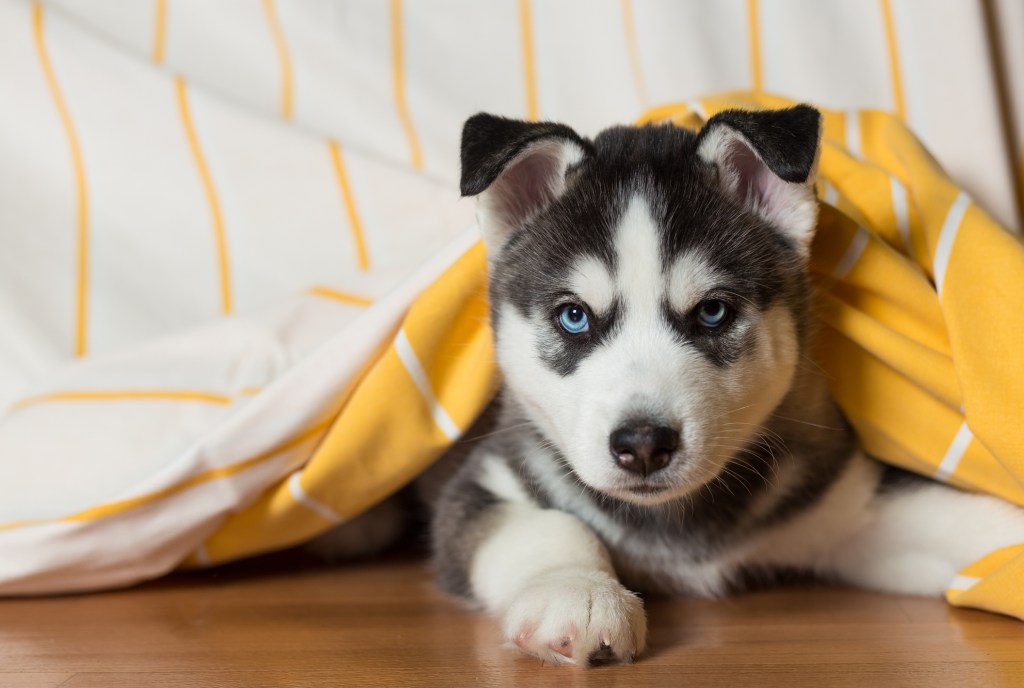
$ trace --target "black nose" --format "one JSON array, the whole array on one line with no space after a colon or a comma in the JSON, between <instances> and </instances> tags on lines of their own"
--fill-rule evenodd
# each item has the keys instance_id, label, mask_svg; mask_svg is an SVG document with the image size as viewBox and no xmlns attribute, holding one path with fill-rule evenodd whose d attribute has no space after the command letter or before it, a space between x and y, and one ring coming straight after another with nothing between
<instances>
[{"instance_id":1,"label":"black nose","mask_svg":"<svg viewBox=\"0 0 1024 688\"><path fill-rule=\"evenodd\" d=\"M609 441L612 455L622 468L646 477L651 474L666 467L670 462L674 451L679 447L680 439L679 433L672 428L639 423L622 426L611 433Z\"/></svg>"}]
</instances>

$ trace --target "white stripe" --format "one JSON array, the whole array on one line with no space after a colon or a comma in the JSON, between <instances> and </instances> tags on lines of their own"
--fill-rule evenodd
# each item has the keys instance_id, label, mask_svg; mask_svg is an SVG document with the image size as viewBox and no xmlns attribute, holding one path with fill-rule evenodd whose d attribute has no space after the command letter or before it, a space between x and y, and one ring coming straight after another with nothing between
<instances>
[{"instance_id":1,"label":"white stripe","mask_svg":"<svg viewBox=\"0 0 1024 688\"><path fill-rule=\"evenodd\" d=\"M957 575L956 574L947 586L948 589L964 590L968 590L982 580L980 577Z\"/></svg>"},{"instance_id":2,"label":"white stripe","mask_svg":"<svg viewBox=\"0 0 1024 688\"><path fill-rule=\"evenodd\" d=\"M428 377L411 345L403 328L399 332L394 341L395 348L398 355L431 411L435 422L450 440L455 440L461 435L461 431L437 400L431 387Z\"/></svg>"},{"instance_id":3,"label":"white stripe","mask_svg":"<svg viewBox=\"0 0 1024 688\"><path fill-rule=\"evenodd\" d=\"M196 561L201 567L211 567L211 561L204 544L200 544L195 551L194 554Z\"/></svg>"},{"instance_id":4,"label":"white stripe","mask_svg":"<svg viewBox=\"0 0 1024 688\"><path fill-rule=\"evenodd\" d=\"M936 479L945 481L953 474L968 446L973 439L973 435L968 426L966 421L964 421L950 444L942 461L934 476Z\"/></svg>"},{"instance_id":5,"label":"white stripe","mask_svg":"<svg viewBox=\"0 0 1024 688\"><path fill-rule=\"evenodd\" d=\"M861 157L861 136L859 122L859 111L848 111L845 118L846 130L846 147L851 154L855 157Z\"/></svg>"},{"instance_id":6,"label":"white stripe","mask_svg":"<svg viewBox=\"0 0 1024 688\"><path fill-rule=\"evenodd\" d=\"M824 185L825 191L823 201L827 204L834 207L836 206L839 198L838 190L832 184L825 180Z\"/></svg>"},{"instance_id":7,"label":"white stripe","mask_svg":"<svg viewBox=\"0 0 1024 688\"><path fill-rule=\"evenodd\" d=\"M907 201L907 191L903 184L894 176L890 176L892 203L898 231L908 256L912 255L912 248L910 234L909 219Z\"/></svg>"},{"instance_id":8,"label":"white stripe","mask_svg":"<svg viewBox=\"0 0 1024 688\"><path fill-rule=\"evenodd\" d=\"M966 211L970 203L970 198L966 193L961 191L948 212L941 231L936 249L933 265L936 289L941 296L945 276L955 240Z\"/></svg>"},{"instance_id":9,"label":"white stripe","mask_svg":"<svg viewBox=\"0 0 1024 688\"><path fill-rule=\"evenodd\" d=\"M288 481L289 488L292 496L295 500L332 523L339 523L346 520L326 505L314 499L302 488L300 480L300 472L295 472L290 477Z\"/></svg>"},{"instance_id":10,"label":"white stripe","mask_svg":"<svg viewBox=\"0 0 1024 688\"><path fill-rule=\"evenodd\" d=\"M838 279L843 279L849 274L858 262L870 239L869 233L862 227L859 227L854 237L851 241L844 255L837 265L833 272L833 276Z\"/></svg>"},{"instance_id":11,"label":"white stripe","mask_svg":"<svg viewBox=\"0 0 1024 688\"><path fill-rule=\"evenodd\" d=\"M707 119L707 115L702 105L699 101L693 100L688 100L690 101L685 101L685 105L693 112L698 115L699 119L706 121Z\"/></svg>"}]
</instances>

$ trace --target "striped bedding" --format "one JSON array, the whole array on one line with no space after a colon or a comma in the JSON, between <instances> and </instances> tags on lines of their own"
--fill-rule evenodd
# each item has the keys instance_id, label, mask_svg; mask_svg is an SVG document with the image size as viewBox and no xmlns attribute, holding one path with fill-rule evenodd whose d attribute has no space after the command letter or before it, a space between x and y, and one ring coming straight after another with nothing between
<instances>
[{"instance_id":1,"label":"striped bedding","mask_svg":"<svg viewBox=\"0 0 1024 688\"><path fill-rule=\"evenodd\" d=\"M869 451L911 469L1024 504L1022 323L1024 267L1021 245L1000 227L1019 228L1024 49L1022 6L1017 2L949 3L940 13L911 0L673 2L669 0L375 2L153 0L149 2L3 0L0 17L0 594L50 593L124 586L184 566L206 566L297 544L360 512L407 483L467 428L496 387L486 316L483 254L474 234L472 205L456 198L458 135L463 118L481 109L516 117L564 119L589 134L612 122L667 120L689 127L729 104L764 106L788 103L765 92L812 102L827 110L822 227L813 253L820 311L826 322L819 357ZM1024 616L1024 546L994 553L951 580L949 601ZM931 148L947 175L903 122Z\"/></svg>"}]
</instances>

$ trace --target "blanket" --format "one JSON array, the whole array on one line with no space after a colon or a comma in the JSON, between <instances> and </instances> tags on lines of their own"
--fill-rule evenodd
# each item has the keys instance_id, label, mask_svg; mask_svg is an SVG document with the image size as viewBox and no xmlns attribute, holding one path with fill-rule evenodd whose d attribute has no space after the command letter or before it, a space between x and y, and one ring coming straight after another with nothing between
<instances>
[{"instance_id":1,"label":"blanket","mask_svg":"<svg viewBox=\"0 0 1024 688\"><path fill-rule=\"evenodd\" d=\"M20 290L0 292L0 371L6 384L0 391L0 595L63 592L128 585L185 566L207 566L297 544L365 510L413 479L467 429L498 386L486 317L485 257L474 236L471 204L457 203L450 174L430 172L433 148L419 149L400 73L395 74L396 123L358 122L367 139L344 141L315 130L283 69L279 102L243 110L231 103L257 99L242 87L227 98L211 95L210 83L230 84L238 69L191 80L187 55L179 45L177 72L158 71L174 45L157 41L151 64L128 58L113 40L40 3L0 4L0 85L15 84L19 110L35 116L0 122L3 149L20 162L16 176L5 175L3 218L2 278ZM1024 504L1022 312L1024 261L1021 245L946 175L900 118L876 110L827 110L821 176L822 214L811 258L821 330L814 352L868 453L934 478ZM1024 616L1024 543L983 557L950 581L950 602ZM651 110L639 122L667 121L694 127L725 106L782 107L791 102L755 91L703 98ZM387 162L395 140L389 128L406 132L415 155L412 166ZM273 2L265 2L266 19L285 65L286 41ZM281 127L266 113L280 105L280 118L302 120L304 125ZM369 99L357 112L368 117L387 108ZM393 45L401 45L401 25L391 24ZM73 360L53 342L68 342Z\"/></svg>"}]
</instances>

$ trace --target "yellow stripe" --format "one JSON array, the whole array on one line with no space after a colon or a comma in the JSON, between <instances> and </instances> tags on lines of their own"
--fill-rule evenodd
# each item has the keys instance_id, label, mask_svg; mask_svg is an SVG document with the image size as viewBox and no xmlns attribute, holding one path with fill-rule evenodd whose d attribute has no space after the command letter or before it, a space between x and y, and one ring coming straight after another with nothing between
<instances>
[{"instance_id":1,"label":"yellow stripe","mask_svg":"<svg viewBox=\"0 0 1024 688\"><path fill-rule=\"evenodd\" d=\"M354 305L363 306L369 306L373 303L372 299L357 295L325 287L318 286L309 290L310 294Z\"/></svg>"},{"instance_id":2,"label":"yellow stripe","mask_svg":"<svg viewBox=\"0 0 1024 688\"><path fill-rule=\"evenodd\" d=\"M885 26L890 63L891 82L896 113L901 119L905 119L905 111L899 55L894 22L890 0L880 0Z\"/></svg>"},{"instance_id":3,"label":"yellow stripe","mask_svg":"<svg viewBox=\"0 0 1024 688\"><path fill-rule=\"evenodd\" d=\"M285 119L291 119L293 115L293 71L290 53L280 21L277 15L274 0L263 0L263 7L266 18L272 32L280 63L281 81L281 116Z\"/></svg>"},{"instance_id":4,"label":"yellow stripe","mask_svg":"<svg viewBox=\"0 0 1024 688\"><path fill-rule=\"evenodd\" d=\"M339 186L347 212L350 226L356 248L358 263L361 270L366 271L370 270L370 261L362 226L348 179L340 146L337 142L332 140L328 143L333 164Z\"/></svg>"},{"instance_id":5,"label":"yellow stripe","mask_svg":"<svg viewBox=\"0 0 1024 688\"><path fill-rule=\"evenodd\" d=\"M163 64L165 57L167 4L166 0L155 0L155 10L156 20L155 22L152 57L153 61L159 64Z\"/></svg>"},{"instance_id":6,"label":"yellow stripe","mask_svg":"<svg viewBox=\"0 0 1024 688\"><path fill-rule=\"evenodd\" d=\"M539 109L537 93L536 76L530 0L520 0L519 4L520 10L520 18L524 67L524 81L526 92L526 114L528 120L537 120L539 116Z\"/></svg>"},{"instance_id":7,"label":"yellow stripe","mask_svg":"<svg viewBox=\"0 0 1024 688\"><path fill-rule=\"evenodd\" d=\"M63 125L70 149L76 182L77 206L77 234L78 244L75 343L75 355L81 357L87 353L88 286L89 278L88 264L89 250L88 202L85 169L79 141L71 116L61 92L46 48L44 28L44 10L42 4L34 3L33 8L34 30L35 41L39 59L43 70L56 108Z\"/></svg>"},{"instance_id":8,"label":"yellow stripe","mask_svg":"<svg viewBox=\"0 0 1024 688\"><path fill-rule=\"evenodd\" d=\"M625 32L631 67L638 98L643 107L647 108L649 102L639 54L635 28L632 0L621 0L621 5L623 17L623 24Z\"/></svg>"},{"instance_id":9,"label":"yellow stripe","mask_svg":"<svg viewBox=\"0 0 1024 688\"><path fill-rule=\"evenodd\" d=\"M759 20L759 5L758 0L747 0L750 48L751 69L753 89L759 93L762 89L762 75L760 29Z\"/></svg>"},{"instance_id":10,"label":"yellow stripe","mask_svg":"<svg viewBox=\"0 0 1024 688\"><path fill-rule=\"evenodd\" d=\"M160 400L191 401L223 405L228 405L232 403L232 398L224 395L200 391L186 390L80 390L57 392L30 397L22 400L11 406L12 410L16 410L41 403L57 401L109 401L132 400Z\"/></svg>"},{"instance_id":11,"label":"yellow stripe","mask_svg":"<svg viewBox=\"0 0 1024 688\"><path fill-rule=\"evenodd\" d=\"M256 456L224 467L211 469L175 484L149 494L93 507L65 517L19 521L0 524L0 531L54 523L90 521L111 517L145 506L208 482L238 474L301 444L322 432L330 425L329 421L320 423L288 441Z\"/></svg>"},{"instance_id":12,"label":"yellow stripe","mask_svg":"<svg viewBox=\"0 0 1024 688\"><path fill-rule=\"evenodd\" d=\"M404 62L401 0L391 0L391 28L393 71L393 85L396 108L407 137L411 152L411 164L416 169L423 169L423 159L420 145L407 104L405 92Z\"/></svg>"},{"instance_id":13,"label":"yellow stripe","mask_svg":"<svg viewBox=\"0 0 1024 688\"><path fill-rule=\"evenodd\" d=\"M203 184L212 216L220 272L221 294L221 309L223 314L230 314L233 308L229 262L225 230L220 205L212 178L201 149L190 112L185 81L180 76L175 79L181 119L186 132L190 147Z\"/></svg>"}]
</instances>

